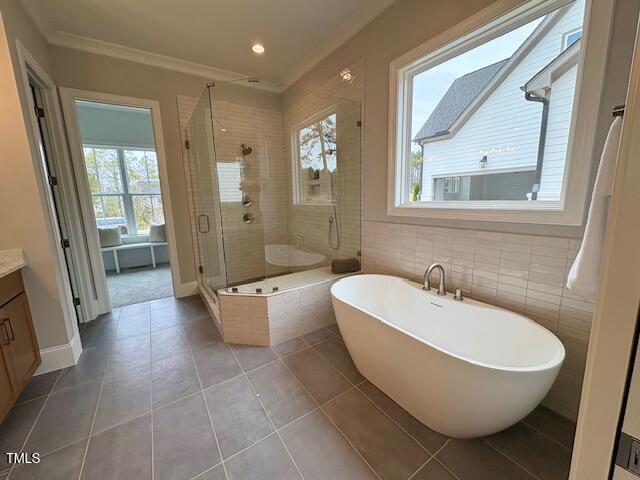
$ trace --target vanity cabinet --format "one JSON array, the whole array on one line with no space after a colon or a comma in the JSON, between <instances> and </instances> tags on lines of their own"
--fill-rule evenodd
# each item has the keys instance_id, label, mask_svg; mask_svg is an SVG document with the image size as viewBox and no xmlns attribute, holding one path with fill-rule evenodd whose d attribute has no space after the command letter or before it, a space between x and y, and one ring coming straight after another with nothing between
<instances>
[{"instance_id":1,"label":"vanity cabinet","mask_svg":"<svg viewBox=\"0 0 640 480\"><path fill-rule=\"evenodd\" d=\"M0 422L4 418L30 379L40 363L39 349L31 316L28 302L24 289L20 270L0 278Z\"/></svg>"},{"instance_id":2,"label":"vanity cabinet","mask_svg":"<svg viewBox=\"0 0 640 480\"><path fill-rule=\"evenodd\" d=\"M11 379L10 367L6 357L4 349L0 350L0 421L1 421L14 403L15 395L15 389Z\"/></svg>"}]
</instances>

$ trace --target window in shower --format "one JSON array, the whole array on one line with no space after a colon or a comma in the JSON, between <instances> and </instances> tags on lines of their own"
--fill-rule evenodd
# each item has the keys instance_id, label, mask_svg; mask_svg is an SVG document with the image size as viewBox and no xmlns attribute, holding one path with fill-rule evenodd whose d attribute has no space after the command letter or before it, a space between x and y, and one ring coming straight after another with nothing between
<instances>
[{"instance_id":1,"label":"window in shower","mask_svg":"<svg viewBox=\"0 0 640 480\"><path fill-rule=\"evenodd\" d=\"M329 204L335 201L335 177L337 170L336 134L336 114L334 108L330 108L295 127L293 131L292 146L292 156L294 171L294 200L296 204L305 204L318 205Z\"/></svg>"}]
</instances>

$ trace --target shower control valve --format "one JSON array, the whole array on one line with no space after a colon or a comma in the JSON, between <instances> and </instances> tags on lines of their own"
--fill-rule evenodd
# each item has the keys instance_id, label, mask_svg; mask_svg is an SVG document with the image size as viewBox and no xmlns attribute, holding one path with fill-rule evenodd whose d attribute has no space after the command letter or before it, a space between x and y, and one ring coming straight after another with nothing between
<instances>
[{"instance_id":1,"label":"shower control valve","mask_svg":"<svg viewBox=\"0 0 640 480\"><path fill-rule=\"evenodd\" d=\"M242 200L242 205L247 208L253 205L253 200L247 195L243 195Z\"/></svg>"}]
</instances>

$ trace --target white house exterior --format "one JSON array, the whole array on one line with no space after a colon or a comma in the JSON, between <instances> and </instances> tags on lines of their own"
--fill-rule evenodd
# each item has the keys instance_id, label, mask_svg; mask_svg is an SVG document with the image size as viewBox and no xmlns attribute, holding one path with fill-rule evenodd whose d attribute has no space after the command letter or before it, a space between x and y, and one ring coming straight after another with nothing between
<instances>
[{"instance_id":1,"label":"white house exterior","mask_svg":"<svg viewBox=\"0 0 640 480\"><path fill-rule=\"evenodd\" d=\"M490 180L494 196L500 189L516 191L523 188L529 193L536 174L541 131L544 137L544 154L538 174L537 200L558 200L561 193L576 80L577 64L580 41L570 42L580 36L584 13L584 0L578 0L572 4L546 16L528 38L510 58L461 77L455 81L435 109L413 141L422 146L423 156L421 200L516 199L512 198L468 198L472 175L476 185ZM548 120L546 129L542 131L543 102L525 99L525 91L529 92L531 97L545 97L548 104ZM468 100L465 105L454 105L461 97L456 88L466 88ZM475 176L503 172L520 172L515 175L488 178ZM449 197L442 198L445 187Z\"/></svg>"}]
</instances>

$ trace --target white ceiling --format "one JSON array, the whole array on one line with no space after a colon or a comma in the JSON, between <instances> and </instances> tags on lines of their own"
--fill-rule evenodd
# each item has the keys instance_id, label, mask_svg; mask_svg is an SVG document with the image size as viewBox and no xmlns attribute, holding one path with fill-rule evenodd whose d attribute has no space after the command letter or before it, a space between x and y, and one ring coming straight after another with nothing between
<instances>
[{"instance_id":1,"label":"white ceiling","mask_svg":"<svg viewBox=\"0 0 640 480\"><path fill-rule=\"evenodd\" d=\"M22 0L26 8L50 42L78 48L93 45L95 50L117 50L116 45L150 53L273 82L291 82L331 52L379 14L396 0L130 0ZM264 43L266 53L257 57L249 48L255 42Z\"/></svg>"}]
</instances>

